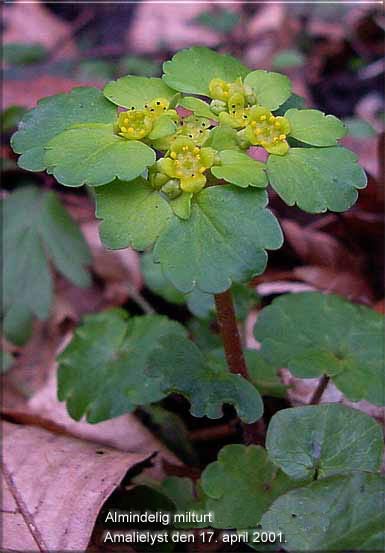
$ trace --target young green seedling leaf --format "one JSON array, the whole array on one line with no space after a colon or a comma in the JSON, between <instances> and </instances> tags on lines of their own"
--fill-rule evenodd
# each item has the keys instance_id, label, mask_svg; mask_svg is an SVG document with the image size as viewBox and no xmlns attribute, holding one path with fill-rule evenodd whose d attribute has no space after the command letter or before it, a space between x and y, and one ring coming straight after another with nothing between
<instances>
[{"instance_id":1,"label":"young green seedling leaf","mask_svg":"<svg viewBox=\"0 0 385 553\"><path fill-rule=\"evenodd\" d=\"M42 99L38 103L36 108L28 112L23 118L16 133L12 136L11 143L12 147L16 153L22 154L17 164L24 169L32 171L42 171L47 167L44 158L44 148L50 140L75 124L86 123L99 123L106 124L114 122L116 115L116 107L107 101L100 90L94 88L81 87L73 89L69 94L61 94Z\"/></svg>"},{"instance_id":2,"label":"young green seedling leaf","mask_svg":"<svg viewBox=\"0 0 385 553\"><path fill-rule=\"evenodd\" d=\"M236 59L228 55L222 55L214 51L204 47L194 47L179 52L169 61L165 62L163 66L164 73L163 78L164 82L169 86L181 92L196 94L209 95L209 85L213 78L223 79L225 81L234 81L239 77L245 77L250 70L242 64Z\"/></svg>"},{"instance_id":3,"label":"young green seedling leaf","mask_svg":"<svg viewBox=\"0 0 385 553\"><path fill-rule=\"evenodd\" d=\"M58 271L78 286L85 287L91 283L85 267L91 260L90 253L81 233L76 225L53 192L42 192L31 186L18 189L3 201L4 227L4 328L6 336L17 344L23 343L29 336L33 316L43 320L48 318L53 298L53 286L49 262L49 258Z\"/></svg>"},{"instance_id":4,"label":"young green seedling leaf","mask_svg":"<svg viewBox=\"0 0 385 553\"><path fill-rule=\"evenodd\" d=\"M259 446L246 446L237 444L224 446L218 456L218 460L208 465L202 474L202 488L207 497L206 506L207 511L213 511L215 519L213 526L217 528L255 528L264 512L268 509L275 499L298 484L292 481L277 467L270 461L265 450Z\"/></svg>"},{"instance_id":5,"label":"young green seedling leaf","mask_svg":"<svg viewBox=\"0 0 385 553\"><path fill-rule=\"evenodd\" d=\"M53 174L58 182L67 186L80 186L84 184L95 186L106 184L117 178L128 181L135 179L149 166L155 162L155 153L148 145L136 140L128 140L115 134L112 125L84 125L64 131L48 142L44 158L49 172Z\"/></svg>"},{"instance_id":6,"label":"young green seedling leaf","mask_svg":"<svg viewBox=\"0 0 385 553\"><path fill-rule=\"evenodd\" d=\"M314 482L304 487L292 490L278 498L261 520L262 531L282 532L286 538L285 549L294 553L319 551L332 552L371 552L383 550L385 519L384 507L385 479L379 475L358 472L352 475L331 477Z\"/></svg>"},{"instance_id":7,"label":"young green seedling leaf","mask_svg":"<svg viewBox=\"0 0 385 553\"><path fill-rule=\"evenodd\" d=\"M380 469L383 451L383 439L380 425L373 419L361 411L349 408L339 404L308 406L281 410L272 417L268 430L266 440L266 445L270 458L290 477L296 479L305 479L309 477L317 479L359 470L369 472L374 472Z\"/></svg>"},{"instance_id":8,"label":"young green seedling leaf","mask_svg":"<svg viewBox=\"0 0 385 553\"><path fill-rule=\"evenodd\" d=\"M104 221L100 224L100 235L105 247L113 249L119 249L131 246L139 250L144 250L153 243L167 226L173 217L172 211L166 199L157 191L153 189L145 179L140 177L130 182L116 181L110 185L95 188L96 208L96 216Z\"/></svg>"},{"instance_id":9,"label":"young green seedling leaf","mask_svg":"<svg viewBox=\"0 0 385 553\"><path fill-rule=\"evenodd\" d=\"M263 404L257 389L241 376L230 373L225 363L215 357L205 356L193 342L180 336L169 336L160 341L149 358L147 373L158 383L159 387L166 395L173 392L179 393L187 397L191 405L191 413L197 417L206 416L213 419L222 417L222 404L230 404L234 406L240 418L244 421L250 423L259 419L263 413Z\"/></svg>"},{"instance_id":10,"label":"young green seedling leaf","mask_svg":"<svg viewBox=\"0 0 385 553\"><path fill-rule=\"evenodd\" d=\"M385 405L385 400L383 387L382 348L384 319L382 315L366 307L353 304L338 296L321 294L316 291L280 296L262 311L254 330L255 337L262 343L261 355L277 367L286 367L298 378L315 378L325 374L330 376L337 387L352 401L366 400L376 405Z\"/></svg>"},{"instance_id":11,"label":"young green seedling leaf","mask_svg":"<svg viewBox=\"0 0 385 553\"><path fill-rule=\"evenodd\" d=\"M325 148L290 148L287 154L283 156L277 155L270 155L267 164L267 171L269 180L273 188L286 203L291 206L296 204L302 209L311 213L320 213L329 210L339 212L346 210L354 204L358 195L357 189L366 188L366 176L363 170L357 163L357 157L350 151L341 147L327 147Z\"/></svg>"},{"instance_id":12,"label":"young green seedling leaf","mask_svg":"<svg viewBox=\"0 0 385 553\"><path fill-rule=\"evenodd\" d=\"M265 249L278 249L282 243L282 236L280 228L274 216L264 208L267 201L266 192L252 189L243 190L232 186L214 186L205 189L194 198L190 219L185 221L177 218L173 219L170 224L161 235L154 248L154 260L161 263L164 275L182 292L189 292L196 286L203 291L213 293L224 291L230 287L232 280L245 281L264 270L267 257Z\"/></svg>"},{"instance_id":13,"label":"young green seedling leaf","mask_svg":"<svg viewBox=\"0 0 385 553\"><path fill-rule=\"evenodd\" d=\"M83 324L78 327L71 342L59 357L58 384L58 396L61 401L66 401L68 412L77 421L84 415L90 423L96 423L132 411L139 405L145 405L162 399L164 394L155 380L143 377L143 372L148 363L149 356L161 338L170 334L185 337L186 331L180 324L169 320L165 317L156 315L129 318L123 310L116 309L85 317Z\"/></svg>"}]
</instances>

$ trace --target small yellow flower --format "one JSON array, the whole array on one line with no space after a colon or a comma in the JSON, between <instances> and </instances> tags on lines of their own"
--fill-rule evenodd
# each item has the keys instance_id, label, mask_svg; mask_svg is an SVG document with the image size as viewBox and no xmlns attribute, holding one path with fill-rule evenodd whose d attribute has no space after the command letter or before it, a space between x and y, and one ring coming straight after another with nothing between
<instances>
[{"instance_id":1,"label":"small yellow flower","mask_svg":"<svg viewBox=\"0 0 385 553\"><path fill-rule=\"evenodd\" d=\"M215 156L215 151L211 148L201 148L190 138L179 137L173 142L170 148L169 156L161 159L157 162L157 169L172 179L178 179L180 182L181 191L197 193L206 185L206 177L203 173L214 164Z\"/></svg>"},{"instance_id":2,"label":"small yellow flower","mask_svg":"<svg viewBox=\"0 0 385 553\"><path fill-rule=\"evenodd\" d=\"M179 127L177 130L177 136L184 136L193 140L196 144L201 145L205 142L209 135L209 129L211 125L210 120L205 118L197 117L192 115L181 120Z\"/></svg>"},{"instance_id":3,"label":"small yellow flower","mask_svg":"<svg viewBox=\"0 0 385 553\"><path fill-rule=\"evenodd\" d=\"M269 153L279 155L285 155L289 148L286 138L290 131L290 125L287 118L280 116L274 116L267 108L260 106L255 106L249 109L248 118L248 123L244 132L246 139L253 145L259 145L266 149Z\"/></svg>"},{"instance_id":4,"label":"small yellow flower","mask_svg":"<svg viewBox=\"0 0 385 553\"><path fill-rule=\"evenodd\" d=\"M157 119L161 115L165 114L174 116L174 114L177 115L176 110L169 110L169 101L164 98L156 98L144 106L144 108L152 119Z\"/></svg>"},{"instance_id":5,"label":"small yellow flower","mask_svg":"<svg viewBox=\"0 0 385 553\"><path fill-rule=\"evenodd\" d=\"M209 86L209 91L210 97L214 99L223 101L228 103L231 96L237 93L244 95L244 89L241 78L239 78L235 81L231 83L225 81L219 78L215 78L210 81Z\"/></svg>"},{"instance_id":6,"label":"small yellow flower","mask_svg":"<svg viewBox=\"0 0 385 553\"><path fill-rule=\"evenodd\" d=\"M127 139L138 140L142 139L150 133L153 127L153 123L147 112L148 111L132 109L131 110L119 113L118 119L116 127L117 133Z\"/></svg>"}]
</instances>

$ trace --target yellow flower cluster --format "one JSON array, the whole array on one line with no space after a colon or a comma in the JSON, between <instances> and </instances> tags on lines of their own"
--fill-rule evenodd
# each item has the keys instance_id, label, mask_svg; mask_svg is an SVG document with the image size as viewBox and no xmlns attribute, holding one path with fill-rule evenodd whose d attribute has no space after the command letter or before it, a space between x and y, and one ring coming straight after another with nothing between
<instances>
[{"instance_id":1,"label":"yellow flower cluster","mask_svg":"<svg viewBox=\"0 0 385 553\"><path fill-rule=\"evenodd\" d=\"M149 135L153 128L156 121L163 115L169 116L175 121L178 117L176 110L169 109L169 101L163 98L156 98L148 104L145 104L143 109L133 109L119 113L116 129L117 134L127 139L136 140L140 140Z\"/></svg>"}]
</instances>

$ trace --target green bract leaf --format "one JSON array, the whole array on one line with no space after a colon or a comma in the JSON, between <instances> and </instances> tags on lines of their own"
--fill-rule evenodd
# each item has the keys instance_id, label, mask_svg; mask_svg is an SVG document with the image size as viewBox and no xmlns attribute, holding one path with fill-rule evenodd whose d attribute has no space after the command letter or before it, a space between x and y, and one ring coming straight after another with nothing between
<instances>
[{"instance_id":1,"label":"green bract leaf","mask_svg":"<svg viewBox=\"0 0 385 553\"><path fill-rule=\"evenodd\" d=\"M193 198L191 216L188 220L174 219L161 235L154 248L154 260L160 262L165 276L182 292L189 292L196 286L203 291L215 293L228 289L233 281L245 281L262 272L265 268L267 257L265 249L278 249L282 243L282 235L278 222L269 210L263 209L267 202L266 192L248 188L244 190L230 186L215 186L207 188Z\"/></svg>"},{"instance_id":2,"label":"green bract leaf","mask_svg":"<svg viewBox=\"0 0 385 553\"><path fill-rule=\"evenodd\" d=\"M211 147L217 151L226 150L240 150L237 133L235 129L226 126L224 127L219 126L214 128L210 132L210 134L204 144L204 147Z\"/></svg>"},{"instance_id":3,"label":"green bract leaf","mask_svg":"<svg viewBox=\"0 0 385 553\"><path fill-rule=\"evenodd\" d=\"M158 382L160 389L166 394L174 392L179 393L187 397L191 404L191 412L193 416L199 417L220 418L222 414L222 404L232 404L236 409L240 418L244 421L250 423L259 419L263 413L263 403L256 388L241 376L230 373L225 364L215 357L205 357L194 343L187 339L176 336L169 336L159 342L149 359L148 374Z\"/></svg>"},{"instance_id":4,"label":"green bract leaf","mask_svg":"<svg viewBox=\"0 0 385 553\"><path fill-rule=\"evenodd\" d=\"M221 179L241 187L246 187L250 186L257 187L267 187L267 179L265 171L265 165L262 163L253 159L245 153L238 152L231 150L221 151L219 155L222 162L222 165L212 167L211 172L216 178Z\"/></svg>"},{"instance_id":5,"label":"green bract leaf","mask_svg":"<svg viewBox=\"0 0 385 553\"><path fill-rule=\"evenodd\" d=\"M239 77L245 77L250 70L242 64L236 59L228 55L221 55L214 51L204 47L194 47L178 52L171 60L164 63L163 68L164 73L163 80L171 87L179 91L189 93L196 94L209 95L209 84L212 79L219 78L229 82L235 81Z\"/></svg>"},{"instance_id":6,"label":"green bract leaf","mask_svg":"<svg viewBox=\"0 0 385 553\"><path fill-rule=\"evenodd\" d=\"M272 304L263 310L254 329L255 336L262 344L261 354L277 367L287 367L298 378L314 378L325 374L330 375L337 387L352 401L366 400L377 405L385 405L383 385L382 348L384 319L382 315L366 307L353 304L336 295L326 295L315 292L308 292L282 296L274 300Z\"/></svg>"},{"instance_id":7,"label":"green bract leaf","mask_svg":"<svg viewBox=\"0 0 385 553\"><path fill-rule=\"evenodd\" d=\"M123 310L116 309L85 317L84 324L77 329L71 342L59 357L58 386L58 398L66 401L68 411L73 418L79 420L85 414L88 421L94 423L111 418L133 410L139 405L144 405L161 399L164 395L155 380L143 377L143 371L148 362L149 356L161 338L171 333L174 336L183 336L187 333L180 324L169 320L164 316L151 315L129 318Z\"/></svg>"},{"instance_id":8,"label":"green bract leaf","mask_svg":"<svg viewBox=\"0 0 385 553\"><path fill-rule=\"evenodd\" d=\"M207 511L213 511L215 519L213 526L217 528L254 528L263 514L277 497L292 488L293 484L286 475L269 460L266 451L260 446L237 445L226 445L220 452L217 461L207 466L202 475L202 487L204 492L208 497L206 504Z\"/></svg>"},{"instance_id":9,"label":"green bract leaf","mask_svg":"<svg viewBox=\"0 0 385 553\"><path fill-rule=\"evenodd\" d=\"M269 425L266 440L266 445L270 458L289 476L294 479L321 478L358 470L370 472L378 471L381 465L383 449L383 441L381 427L376 421L364 413L338 404L308 406L281 410L273 416Z\"/></svg>"},{"instance_id":10,"label":"green bract leaf","mask_svg":"<svg viewBox=\"0 0 385 553\"><path fill-rule=\"evenodd\" d=\"M286 537L285 549L296 553L320 551L366 552L383 551L385 519L384 507L385 479L379 475L358 473L352 476L334 477L314 482L308 486L292 490L276 500L270 509L263 517L261 522L263 531L281 531Z\"/></svg>"},{"instance_id":11,"label":"green bract leaf","mask_svg":"<svg viewBox=\"0 0 385 553\"><path fill-rule=\"evenodd\" d=\"M22 343L29 337L33 315L43 320L48 318L53 296L53 285L48 259L50 259L58 270L75 284L83 287L88 286L90 282L85 266L91 261L90 253L81 233L76 225L53 192L44 193L33 187L25 187L17 190L3 201L4 226L3 246L4 250L4 331L8 338L16 343Z\"/></svg>"},{"instance_id":12,"label":"green bract leaf","mask_svg":"<svg viewBox=\"0 0 385 553\"><path fill-rule=\"evenodd\" d=\"M354 204L358 196L357 189L366 188L366 176L363 170L357 163L357 158L353 152L341 147L328 147L326 148L290 148L288 154L283 156L270 155L267 164L267 171L270 183L283 200L290 206L296 204L305 211L316 213L324 212L328 209L332 211L340 212L346 210Z\"/></svg>"},{"instance_id":13,"label":"green bract leaf","mask_svg":"<svg viewBox=\"0 0 385 553\"><path fill-rule=\"evenodd\" d=\"M277 110L273 110L274 112L274 116L284 116L286 112L290 109L303 109L305 105L305 100L303 97L294 93L289 96L289 97Z\"/></svg>"},{"instance_id":14,"label":"green bract leaf","mask_svg":"<svg viewBox=\"0 0 385 553\"><path fill-rule=\"evenodd\" d=\"M245 356L248 373L252 382L263 396L281 397L285 397L287 387L281 381L278 375L276 366L269 363L255 350L245 350Z\"/></svg>"},{"instance_id":15,"label":"green bract leaf","mask_svg":"<svg viewBox=\"0 0 385 553\"><path fill-rule=\"evenodd\" d=\"M195 116L199 117L203 117L209 119L217 121L219 117L213 113L207 103L197 98L193 97L184 97L177 103L181 106L193 112Z\"/></svg>"},{"instance_id":16,"label":"green bract leaf","mask_svg":"<svg viewBox=\"0 0 385 553\"><path fill-rule=\"evenodd\" d=\"M288 99L291 94L291 83L287 76L278 73L265 71L266 70L257 70L248 74L244 81L246 85L251 87L257 96L257 103L271 110L275 110Z\"/></svg>"},{"instance_id":17,"label":"green bract leaf","mask_svg":"<svg viewBox=\"0 0 385 553\"><path fill-rule=\"evenodd\" d=\"M289 120L291 129L290 136L304 143L316 146L334 146L339 139L343 138L346 134L347 130L343 123L339 119L332 115L326 115L322 112L314 109L305 109L301 110L295 109L290 109L285 113L285 117Z\"/></svg>"},{"instance_id":18,"label":"green bract leaf","mask_svg":"<svg viewBox=\"0 0 385 553\"><path fill-rule=\"evenodd\" d=\"M126 76L114 81L109 82L103 90L104 96L116 105L128 108L142 109L146 103L158 98L170 99L175 95L175 91L165 84L163 80L159 78L155 78L134 76Z\"/></svg>"},{"instance_id":19,"label":"green bract leaf","mask_svg":"<svg viewBox=\"0 0 385 553\"><path fill-rule=\"evenodd\" d=\"M172 218L172 211L168 202L143 179L140 177L130 182L116 181L110 184L95 189L96 207L96 216L103 220L100 229L100 235L105 247L113 249L119 249L131 246L139 250L143 250L152 244L166 227Z\"/></svg>"},{"instance_id":20,"label":"green bract leaf","mask_svg":"<svg viewBox=\"0 0 385 553\"><path fill-rule=\"evenodd\" d=\"M155 122L152 130L148 136L148 139L155 140L163 138L170 135L174 134L176 129L176 125L174 121L168 115L163 115L158 118Z\"/></svg>"},{"instance_id":21,"label":"green bract leaf","mask_svg":"<svg viewBox=\"0 0 385 553\"><path fill-rule=\"evenodd\" d=\"M184 192L177 197L177 198L170 200L170 205L173 211L176 215L182 219L189 219L191 212L191 202L193 193L189 192Z\"/></svg>"},{"instance_id":22,"label":"green bract leaf","mask_svg":"<svg viewBox=\"0 0 385 553\"><path fill-rule=\"evenodd\" d=\"M21 154L18 163L22 168L32 171L42 171L47 167L44 158L44 148L50 140L70 127L74 124L83 123L112 123L116 116L116 108L105 99L101 91L95 88L82 87L73 89L70 93L53 96L40 100L36 108L31 110L23 117L18 130L13 136L11 140L12 147L15 152Z\"/></svg>"},{"instance_id":23,"label":"green bract leaf","mask_svg":"<svg viewBox=\"0 0 385 553\"><path fill-rule=\"evenodd\" d=\"M134 140L127 140L115 134L112 125L84 125L63 132L51 140L46 147L45 162L49 170L61 184L78 187L84 184L95 186L106 184L117 178L129 181L136 178L149 166L155 162L155 153L150 147L141 142Z\"/></svg>"}]
</instances>

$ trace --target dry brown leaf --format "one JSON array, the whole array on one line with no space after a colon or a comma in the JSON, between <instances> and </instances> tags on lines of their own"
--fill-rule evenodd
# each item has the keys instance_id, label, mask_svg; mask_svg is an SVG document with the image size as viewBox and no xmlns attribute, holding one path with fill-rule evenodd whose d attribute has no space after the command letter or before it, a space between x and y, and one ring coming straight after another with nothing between
<instances>
[{"instance_id":1,"label":"dry brown leaf","mask_svg":"<svg viewBox=\"0 0 385 553\"><path fill-rule=\"evenodd\" d=\"M19 550L21 532L26 535L27 528L35 543L30 550L35 551L65 550L72 551L86 550L98 513L106 500L120 483L129 469L144 461L148 455L144 453L128 453L101 446L65 435L58 435L34 426L21 426L4 422L3 429L3 472L8 488L14 499L13 508L15 514L5 513L7 522L7 533L3 534L1 546L5 549ZM20 513L25 521L21 526ZM24 551L28 542L22 546Z\"/></svg>"}]
</instances>

